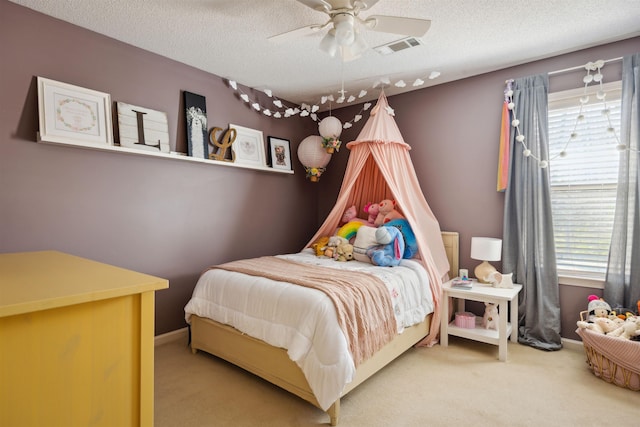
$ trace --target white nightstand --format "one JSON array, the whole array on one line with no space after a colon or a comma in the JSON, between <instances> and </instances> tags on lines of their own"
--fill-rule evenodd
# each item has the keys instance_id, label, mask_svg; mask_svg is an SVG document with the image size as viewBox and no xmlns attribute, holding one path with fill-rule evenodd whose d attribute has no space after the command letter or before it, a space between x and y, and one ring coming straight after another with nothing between
<instances>
[{"instance_id":1,"label":"white nightstand","mask_svg":"<svg viewBox=\"0 0 640 427\"><path fill-rule=\"evenodd\" d=\"M517 342L518 304L517 297L523 285L514 284L513 288L495 288L490 285L478 283L474 280L472 289L451 288L452 280L443 284L441 331L440 336L440 343L443 347L448 345L448 336L453 335L499 346L499 360L506 361L507 357L507 345L508 337L511 336L511 341ZM458 298L457 312L465 312L465 300L470 300L484 302L492 302L498 304L500 316L498 330L486 329L481 325L482 317L476 317L476 325L475 329L456 327L454 321L450 322L449 303L452 298ZM507 320L510 305L511 311L509 322Z\"/></svg>"}]
</instances>

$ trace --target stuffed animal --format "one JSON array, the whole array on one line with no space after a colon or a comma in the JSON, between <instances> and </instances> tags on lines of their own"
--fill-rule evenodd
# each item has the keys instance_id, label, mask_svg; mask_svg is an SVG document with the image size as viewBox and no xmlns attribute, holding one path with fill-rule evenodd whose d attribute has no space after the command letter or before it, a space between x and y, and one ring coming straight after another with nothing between
<instances>
[{"instance_id":1,"label":"stuffed animal","mask_svg":"<svg viewBox=\"0 0 640 427\"><path fill-rule=\"evenodd\" d=\"M369 202L364 206L363 211L368 214L367 225L371 226L375 226L375 221L379 212L379 204L377 203Z\"/></svg>"},{"instance_id":2,"label":"stuffed animal","mask_svg":"<svg viewBox=\"0 0 640 427\"><path fill-rule=\"evenodd\" d=\"M336 248L334 258L338 261L344 262L353 260L353 245L346 243L340 243Z\"/></svg>"},{"instance_id":3,"label":"stuffed animal","mask_svg":"<svg viewBox=\"0 0 640 427\"><path fill-rule=\"evenodd\" d=\"M635 337L640 336L640 318L633 316L629 316L618 328L614 330L607 334L607 335L624 339L632 339Z\"/></svg>"},{"instance_id":4,"label":"stuffed animal","mask_svg":"<svg viewBox=\"0 0 640 427\"><path fill-rule=\"evenodd\" d=\"M612 320L607 317L598 317L592 322L582 321L578 321L577 324L578 328L588 329L601 334L607 334L614 331L618 327L615 321Z\"/></svg>"},{"instance_id":5,"label":"stuffed animal","mask_svg":"<svg viewBox=\"0 0 640 427\"><path fill-rule=\"evenodd\" d=\"M379 202L379 211L374 224L378 226L382 225L389 221L400 218L405 218L400 213L395 207L397 203L393 200L386 199Z\"/></svg>"},{"instance_id":6,"label":"stuffed animal","mask_svg":"<svg viewBox=\"0 0 640 427\"><path fill-rule=\"evenodd\" d=\"M408 221L404 218L392 219L383 225L388 226L392 226L398 228L401 232L403 236L405 244L405 249L403 254L403 258L408 259L415 257L418 253L418 246L417 242L416 237Z\"/></svg>"},{"instance_id":7,"label":"stuffed animal","mask_svg":"<svg viewBox=\"0 0 640 427\"><path fill-rule=\"evenodd\" d=\"M340 245L344 243L349 243L349 241L343 237L336 235L329 237L328 242L325 247L324 255L330 258L334 258L337 257L337 253L336 248Z\"/></svg>"},{"instance_id":8,"label":"stuffed animal","mask_svg":"<svg viewBox=\"0 0 640 427\"><path fill-rule=\"evenodd\" d=\"M322 236L314 243L313 243L312 247L316 254L316 256L320 256L325 255L325 251L328 245L330 238L329 236Z\"/></svg>"},{"instance_id":9,"label":"stuffed animal","mask_svg":"<svg viewBox=\"0 0 640 427\"><path fill-rule=\"evenodd\" d=\"M498 330L499 324L499 314L497 304L489 302L485 302L485 312L483 318L483 324L486 329L491 329Z\"/></svg>"},{"instance_id":10,"label":"stuffed animal","mask_svg":"<svg viewBox=\"0 0 640 427\"><path fill-rule=\"evenodd\" d=\"M513 273L505 274L496 271L488 274L488 282L492 284L493 287L498 288L513 288L513 278L512 280Z\"/></svg>"},{"instance_id":11,"label":"stuffed animal","mask_svg":"<svg viewBox=\"0 0 640 427\"><path fill-rule=\"evenodd\" d=\"M357 210L355 206L356 205L353 205L346 210L345 211L341 219L341 224L345 224L351 222L351 221L355 221L363 223L367 223L367 221L357 216Z\"/></svg>"},{"instance_id":12,"label":"stuffed animal","mask_svg":"<svg viewBox=\"0 0 640 427\"><path fill-rule=\"evenodd\" d=\"M378 244L367 250L367 254L374 265L383 266L396 266L400 264L405 247L404 240L401 232L395 227L382 226L375 230L375 237Z\"/></svg>"},{"instance_id":13,"label":"stuffed animal","mask_svg":"<svg viewBox=\"0 0 640 427\"><path fill-rule=\"evenodd\" d=\"M597 318L608 317L611 312L611 306L602 299L595 295L589 295L588 298L589 301L587 310L588 312L588 321L593 322Z\"/></svg>"}]
</instances>

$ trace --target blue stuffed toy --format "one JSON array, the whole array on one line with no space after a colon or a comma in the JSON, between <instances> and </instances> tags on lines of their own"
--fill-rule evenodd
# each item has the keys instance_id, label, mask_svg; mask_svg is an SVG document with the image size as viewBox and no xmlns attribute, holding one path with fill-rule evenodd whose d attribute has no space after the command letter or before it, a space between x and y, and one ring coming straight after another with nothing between
<instances>
[{"instance_id":1,"label":"blue stuffed toy","mask_svg":"<svg viewBox=\"0 0 640 427\"><path fill-rule=\"evenodd\" d=\"M383 225L388 226L393 226L399 229L403 236L405 244L405 250L404 248L403 258L408 259L412 258L417 255L418 251L418 246L417 242L416 237L409 223L406 219L402 218L403 219L395 219L387 222Z\"/></svg>"},{"instance_id":2,"label":"blue stuffed toy","mask_svg":"<svg viewBox=\"0 0 640 427\"><path fill-rule=\"evenodd\" d=\"M396 266L400 264L405 250L405 245L403 235L397 227L383 225L379 227L375 233L376 240L379 245L374 246L367 250L367 254L371 259L372 263L379 266Z\"/></svg>"}]
</instances>

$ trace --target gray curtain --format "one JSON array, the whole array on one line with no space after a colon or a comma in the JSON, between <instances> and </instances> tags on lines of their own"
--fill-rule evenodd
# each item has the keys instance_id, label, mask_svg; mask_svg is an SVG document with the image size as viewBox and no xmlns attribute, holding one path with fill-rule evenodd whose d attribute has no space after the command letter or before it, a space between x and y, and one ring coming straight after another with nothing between
<instances>
[{"instance_id":1,"label":"gray curtain","mask_svg":"<svg viewBox=\"0 0 640 427\"><path fill-rule=\"evenodd\" d=\"M630 149L620 152L619 173L615 217L604 291L604 298L613 307L622 307L635 310L640 299L640 195L639 178L640 164L639 160L640 134L640 53L623 57L622 85L621 124L620 142Z\"/></svg>"},{"instance_id":2,"label":"gray curtain","mask_svg":"<svg viewBox=\"0 0 640 427\"><path fill-rule=\"evenodd\" d=\"M514 282L522 284L523 288L519 296L519 343L544 350L557 350L561 349L559 292L550 198L549 169L540 167L535 159L523 155L523 144L515 140L516 132L512 127L510 162L507 188L505 192L505 203L503 241L503 272L514 272ZM513 116L520 121L520 130L527 146L538 158L548 159L548 74L515 79L513 86Z\"/></svg>"}]
</instances>

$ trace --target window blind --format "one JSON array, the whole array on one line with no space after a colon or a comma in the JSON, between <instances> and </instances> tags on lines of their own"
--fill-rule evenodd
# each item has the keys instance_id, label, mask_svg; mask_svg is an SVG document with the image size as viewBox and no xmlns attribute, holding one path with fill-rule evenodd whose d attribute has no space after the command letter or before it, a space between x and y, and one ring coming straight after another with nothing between
<instances>
[{"instance_id":1,"label":"window blind","mask_svg":"<svg viewBox=\"0 0 640 427\"><path fill-rule=\"evenodd\" d=\"M596 277L604 277L607 263L615 210L619 155L616 136L620 131L620 81L606 84L603 90L606 94L606 106L609 111L609 117L603 113L605 105L596 95L600 88L597 84L588 91L589 101L583 105L580 112L581 98L585 97L583 88L575 90L556 93L549 96L549 155L551 160L549 166L552 210L558 272L562 275ZM579 113L585 118L576 121ZM577 136L570 140L570 135L575 132ZM566 156L558 156L565 149ZM615 135L610 129L615 129Z\"/></svg>"}]
</instances>

